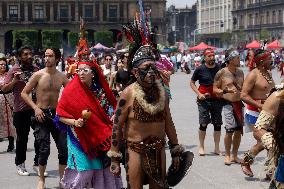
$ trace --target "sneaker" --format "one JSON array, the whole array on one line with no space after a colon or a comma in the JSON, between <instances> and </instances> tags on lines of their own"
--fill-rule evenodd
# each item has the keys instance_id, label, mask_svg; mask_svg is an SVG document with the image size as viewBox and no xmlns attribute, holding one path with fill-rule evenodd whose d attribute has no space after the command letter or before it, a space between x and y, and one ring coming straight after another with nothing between
<instances>
[{"instance_id":1,"label":"sneaker","mask_svg":"<svg viewBox=\"0 0 284 189\"><path fill-rule=\"evenodd\" d=\"M23 163L17 166L17 173L21 176L29 176L30 175L29 172L28 173L25 167L25 164Z\"/></svg>"},{"instance_id":2,"label":"sneaker","mask_svg":"<svg viewBox=\"0 0 284 189\"><path fill-rule=\"evenodd\" d=\"M39 167L40 166L33 165L33 170L38 174L36 175L40 176ZM44 172L44 177L47 177L48 175L48 173L46 172Z\"/></svg>"}]
</instances>

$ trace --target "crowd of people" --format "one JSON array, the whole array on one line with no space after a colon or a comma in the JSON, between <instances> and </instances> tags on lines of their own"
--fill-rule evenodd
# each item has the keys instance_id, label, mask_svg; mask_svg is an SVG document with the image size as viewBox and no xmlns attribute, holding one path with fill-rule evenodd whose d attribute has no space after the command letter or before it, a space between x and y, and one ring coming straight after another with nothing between
<instances>
[{"instance_id":1,"label":"crowd of people","mask_svg":"<svg viewBox=\"0 0 284 189\"><path fill-rule=\"evenodd\" d=\"M214 133L215 153L220 154L219 146L221 125L223 125L226 131L224 139L225 151L225 155L224 164L228 166L234 163L240 164L243 173L250 177L255 176L251 168L257 154L263 150L267 149L266 175L266 179L271 180L270 189L279 189L283 188L283 143L283 125L283 107L284 79L280 85L276 85L273 79L271 70L274 65L272 57L274 54L267 50L259 49L253 52L252 66L249 73L244 78L244 74L240 66L240 54L237 50L232 48L225 51L225 60L222 67L216 63L214 51L210 49L205 49L203 53L204 57L204 63L195 70L190 81L190 86L197 96L197 102L199 114L199 155L202 156L206 155L204 147L207 126L211 123L214 127ZM244 155L241 160L238 156L238 151L244 130L247 132L253 132L253 135L256 140L256 144L249 149ZM195 85L197 80L200 86ZM246 108L243 107L246 103Z\"/></svg>"},{"instance_id":2,"label":"crowd of people","mask_svg":"<svg viewBox=\"0 0 284 189\"><path fill-rule=\"evenodd\" d=\"M28 46L21 47L15 55L0 56L0 139L8 138L9 142L6 152L16 151L15 163L19 176L29 176L25 165L29 130L33 128L35 154L33 168L39 176L38 189L45 188L46 167L50 151L50 135L55 142L58 152L59 188L72 189L94 188L103 189L122 189L121 167L123 163L126 173L127 188L142 188L146 183L151 188L168 188L176 186L187 173L192 163L194 155L183 147L179 142L169 106L171 97L170 82L171 75L180 70L188 75L193 70L190 86L197 96L197 104L199 115L199 156L206 156L204 144L208 125L212 124L214 128L214 154L222 155L220 148L221 128L223 124L226 132L224 139L225 148L224 163L227 167L233 163L240 164L240 168L245 175L253 177L252 165L257 154L263 150L267 150L267 178L271 180L270 189L280 189L284 187L284 147L283 112L284 82L276 86L271 74L271 68L276 67L283 73L283 54L261 49L248 51L246 60L241 63L244 56L236 49L232 48L216 55L214 50L206 49L201 53L178 52L160 56L151 37L152 33L148 27L144 27L140 17L136 17L135 22L124 26L124 31L131 45L128 52L117 54L109 54L99 55L91 53L85 35L85 24L81 20L80 35L76 55L64 59L60 50L56 48L47 48L42 56L33 55L33 49ZM242 159L238 158L239 148L246 123L246 129L253 132L256 142L244 155ZM167 171L165 148L167 144L170 150L172 163ZM241 68L242 64L249 67L250 71L246 77ZM244 102L247 108L244 113Z\"/></svg>"}]
</instances>

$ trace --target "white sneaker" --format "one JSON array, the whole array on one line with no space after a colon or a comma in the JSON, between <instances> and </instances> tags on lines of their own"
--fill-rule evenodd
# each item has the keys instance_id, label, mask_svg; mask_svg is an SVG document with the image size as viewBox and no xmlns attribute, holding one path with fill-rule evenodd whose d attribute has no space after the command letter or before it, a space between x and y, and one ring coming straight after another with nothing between
<instances>
[{"instance_id":1,"label":"white sneaker","mask_svg":"<svg viewBox=\"0 0 284 189\"><path fill-rule=\"evenodd\" d=\"M40 166L33 165L33 170L38 174L36 175L40 176L39 167ZM46 172L44 172L44 177L47 177L48 175L48 173Z\"/></svg>"},{"instance_id":2,"label":"white sneaker","mask_svg":"<svg viewBox=\"0 0 284 189\"><path fill-rule=\"evenodd\" d=\"M28 173L25 167L25 164L23 163L17 166L17 173L21 176L29 176L30 175L29 172Z\"/></svg>"}]
</instances>

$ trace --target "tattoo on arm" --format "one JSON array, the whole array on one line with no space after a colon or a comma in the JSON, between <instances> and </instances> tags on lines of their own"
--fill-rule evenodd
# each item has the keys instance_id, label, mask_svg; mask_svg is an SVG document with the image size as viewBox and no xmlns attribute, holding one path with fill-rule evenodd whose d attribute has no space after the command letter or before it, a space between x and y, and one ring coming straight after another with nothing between
<instances>
[{"instance_id":1,"label":"tattoo on arm","mask_svg":"<svg viewBox=\"0 0 284 189\"><path fill-rule=\"evenodd\" d=\"M177 136L176 129L173 122L170 110L169 105L170 104L166 103L166 116L165 125L166 123L165 128L166 134L168 138L170 143L174 144L178 144L178 140Z\"/></svg>"},{"instance_id":2,"label":"tattoo on arm","mask_svg":"<svg viewBox=\"0 0 284 189\"><path fill-rule=\"evenodd\" d=\"M223 69L221 70L219 70L216 74L214 78L214 82L219 82L220 79L222 75L223 71Z\"/></svg>"},{"instance_id":3,"label":"tattoo on arm","mask_svg":"<svg viewBox=\"0 0 284 189\"><path fill-rule=\"evenodd\" d=\"M112 137L112 147L116 150L118 151L118 145L121 139L122 135L122 126L124 123L126 115L125 116L125 111L123 111L124 107L126 103L126 101L125 99L121 99L118 104L118 107L115 113L115 116L113 124ZM124 113L124 115L121 114Z\"/></svg>"}]
</instances>

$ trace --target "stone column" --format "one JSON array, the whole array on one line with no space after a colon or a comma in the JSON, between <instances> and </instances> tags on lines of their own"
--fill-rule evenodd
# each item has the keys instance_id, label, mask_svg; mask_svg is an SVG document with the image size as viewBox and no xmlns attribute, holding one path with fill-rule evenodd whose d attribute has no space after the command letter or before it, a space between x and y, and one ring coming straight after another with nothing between
<instances>
[{"instance_id":1,"label":"stone column","mask_svg":"<svg viewBox=\"0 0 284 189\"><path fill-rule=\"evenodd\" d=\"M25 2L24 5L24 17L25 15L24 21L27 22L28 22L28 2Z\"/></svg>"},{"instance_id":2,"label":"stone column","mask_svg":"<svg viewBox=\"0 0 284 189\"><path fill-rule=\"evenodd\" d=\"M78 22L79 20L79 5L77 0L75 3L75 22Z\"/></svg>"},{"instance_id":3,"label":"stone column","mask_svg":"<svg viewBox=\"0 0 284 189\"><path fill-rule=\"evenodd\" d=\"M68 22L70 23L72 20L72 14L71 9L71 5L68 5L69 14L68 15Z\"/></svg>"},{"instance_id":4,"label":"stone column","mask_svg":"<svg viewBox=\"0 0 284 189\"><path fill-rule=\"evenodd\" d=\"M16 21L20 22L21 20L21 4L19 4L18 7L18 20Z\"/></svg>"},{"instance_id":5,"label":"stone column","mask_svg":"<svg viewBox=\"0 0 284 189\"><path fill-rule=\"evenodd\" d=\"M124 21L128 19L127 18L128 9L126 1L124 4L123 2L123 11L124 9L123 13L123 17ZM121 14L121 16L122 16L122 15Z\"/></svg>"},{"instance_id":6,"label":"stone column","mask_svg":"<svg viewBox=\"0 0 284 189\"><path fill-rule=\"evenodd\" d=\"M0 2L0 21L4 20L3 19L2 8L3 10L2 3L3 2Z\"/></svg>"},{"instance_id":7,"label":"stone column","mask_svg":"<svg viewBox=\"0 0 284 189\"><path fill-rule=\"evenodd\" d=\"M54 5L52 0L50 3L50 20L48 21L53 22L54 22Z\"/></svg>"},{"instance_id":8,"label":"stone column","mask_svg":"<svg viewBox=\"0 0 284 189\"><path fill-rule=\"evenodd\" d=\"M103 20L103 13L104 15L103 10L103 4L101 1L99 4L99 14L100 20L98 21L102 22Z\"/></svg>"}]
</instances>

